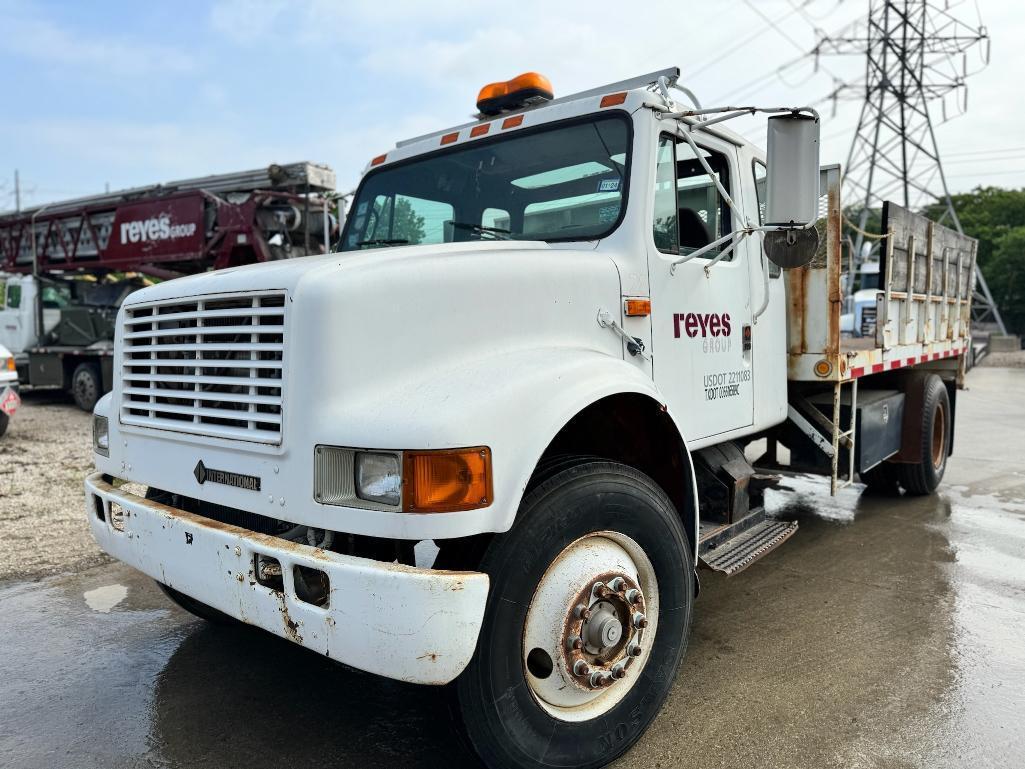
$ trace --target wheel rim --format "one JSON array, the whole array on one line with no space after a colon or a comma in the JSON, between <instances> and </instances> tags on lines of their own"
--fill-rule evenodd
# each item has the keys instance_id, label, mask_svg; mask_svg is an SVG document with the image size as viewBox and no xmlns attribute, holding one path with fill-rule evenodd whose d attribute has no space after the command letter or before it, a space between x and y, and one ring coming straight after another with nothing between
<instances>
[{"instance_id":1,"label":"wheel rim","mask_svg":"<svg viewBox=\"0 0 1025 769\"><path fill-rule=\"evenodd\" d=\"M528 610L523 634L522 661L527 684L537 703L553 717L566 721L587 721L607 712L623 699L639 678L649 656L657 632L659 609L657 580L650 560L632 538L618 532L604 531L588 534L567 546L551 564L538 584Z\"/></svg>"},{"instance_id":2,"label":"wheel rim","mask_svg":"<svg viewBox=\"0 0 1025 769\"><path fill-rule=\"evenodd\" d=\"M938 469L942 466L945 459L945 412L942 406L938 405L933 419L932 442L932 461L934 468Z\"/></svg>"}]
</instances>

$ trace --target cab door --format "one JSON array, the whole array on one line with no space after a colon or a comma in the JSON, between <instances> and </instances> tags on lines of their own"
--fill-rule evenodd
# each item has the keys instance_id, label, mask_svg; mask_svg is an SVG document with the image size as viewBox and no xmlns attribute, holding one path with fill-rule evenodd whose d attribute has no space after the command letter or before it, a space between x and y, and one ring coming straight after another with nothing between
<instances>
[{"instance_id":1,"label":"cab door","mask_svg":"<svg viewBox=\"0 0 1025 769\"><path fill-rule=\"evenodd\" d=\"M753 424L753 375L750 348L752 316L751 261L750 237L718 262L722 247L672 267L672 263L731 232L737 224L734 215L688 143L671 132L660 133L656 146L652 233L648 254L652 312L653 377L691 441L746 428ZM702 137L698 144L706 160L736 205L742 206L735 146L711 137Z\"/></svg>"}]
</instances>

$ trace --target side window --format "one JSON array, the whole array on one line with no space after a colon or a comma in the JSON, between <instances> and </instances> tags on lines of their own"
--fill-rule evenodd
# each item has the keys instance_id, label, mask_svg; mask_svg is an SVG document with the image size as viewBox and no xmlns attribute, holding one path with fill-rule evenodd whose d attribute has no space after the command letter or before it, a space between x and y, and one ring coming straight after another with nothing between
<instances>
[{"instance_id":1,"label":"side window","mask_svg":"<svg viewBox=\"0 0 1025 769\"><path fill-rule=\"evenodd\" d=\"M677 178L679 217L679 240L682 254L690 253L730 233L731 229L730 209L687 141L677 141ZM702 149L704 158L725 190L730 192L729 167L726 157L720 153ZM713 259L721 250L717 248L705 253ZM734 256L733 251L725 257L723 261L731 261Z\"/></svg>"},{"instance_id":2,"label":"side window","mask_svg":"<svg viewBox=\"0 0 1025 769\"><path fill-rule=\"evenodd\" d=\"M674 139L667 135L661 135L657 153L654 198L654 211L653 234L655 244L659 251L679 255L679 244L677 218L678 212L676 197L675 155Z\"/></svg>"},{"instance_id":3,"label":"side window","mask_svg":"<svg viewBox=\"0 0 1025 769\"><path fill-rule=\"evenodd\" d=\"M7 287L7 307L11 309L16 309L20 307L21 291L21 286L18 284L9 284Z\"/></svg>"},{"instance_id":4,"label":"side window","mask_svg":"<svg viewBox=\"0 0 1025 769\"><path fill-rule=\"evenodd\" d=\"M730 210L715 184L687 142L663 135L659 143L656 171L653 234L658 250L668 253L687 255L732 232ZM729 192L729 163L722 153L702 149L703 157L723 187ZM716 256L720 249L715 247L703 255L710 259ZM733 259L732 252L723 259L729 261Z\"/></svg>"},{"instance_id":5,"label":"side window","mask_svg":"<svg viewBox=\"0 0 1025 769\"><path fill-rule=\"evenodd\" d=\"M767 185L767 169L765 164L759 160L754 160L752 166L758 209L758 217L759 225L765 225L765 220ZM778 278L782 274L782 270L779 266L772 262L767 260L769 267L769 276L772 278Z\"/></svg>"}]
</instances>

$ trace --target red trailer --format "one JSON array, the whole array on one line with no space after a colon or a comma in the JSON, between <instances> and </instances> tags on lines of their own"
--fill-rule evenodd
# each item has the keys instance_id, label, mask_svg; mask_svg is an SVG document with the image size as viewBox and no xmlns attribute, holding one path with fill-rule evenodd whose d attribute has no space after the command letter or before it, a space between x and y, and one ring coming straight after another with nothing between
<instances>
[{"instance_id":1,"label":"red trailer","mask_svg":"<svg viewBox=\"0 0 1025 769\"><path fill-rule=\"evenodd\" d=\"M110 388L110 363L113 346L113 319L124 296L142 283L140 278L124 280L124 272L164 278L262 261L327 252L337 229L334 208L335 174L329 167L307 163L294 163L250 171L178 181L54 203L0 215L0 342L14 352L22 382L35 387L61 387L70 391L82 408L90 410L97 399Z\"/></svg>"}]
</instances>

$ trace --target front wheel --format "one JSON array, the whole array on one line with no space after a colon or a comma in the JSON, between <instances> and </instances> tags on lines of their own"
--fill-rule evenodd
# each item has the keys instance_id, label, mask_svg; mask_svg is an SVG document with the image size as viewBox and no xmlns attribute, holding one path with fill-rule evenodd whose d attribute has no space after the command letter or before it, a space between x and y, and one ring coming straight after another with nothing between
<instances>
[{"instance_id":1,"label":"front wheel","mask_svg":"<svg viewBox=\"0 0 1025 769\"><path fill-rule=\"evenodd\" d=\"M510 769L545 767L601 767L624 753L642 734L667 698L687 642L694 591L694 569L690 548L677 511L662 489L647 476L625 465L599 460L583 460L553 474L526 495L513 529L491 540L480 567L491 577L491 592L475 656L455 685L458 714L469 741L488 767Z\"/></svg>"}]
</instances>

